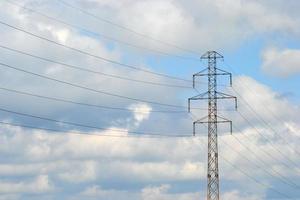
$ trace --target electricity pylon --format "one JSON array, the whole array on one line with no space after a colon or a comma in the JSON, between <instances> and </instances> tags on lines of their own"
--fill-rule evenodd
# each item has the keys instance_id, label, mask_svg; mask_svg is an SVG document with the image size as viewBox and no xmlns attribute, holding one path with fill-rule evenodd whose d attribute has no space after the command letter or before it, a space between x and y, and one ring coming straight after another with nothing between
<instances>
[{"instance_id":1,"label":"electricity pylon","mask_svg":"<svg viewBox=\"0 0 300 200\"><path fill-rule=\"evenodd\" d=\"M219 200L219 179L218 156L218 123L230 123L230 130L232 133L232 121L226 119L217 115L218 111L217 102L218 104L218 99L235 99L235 108L237 108L237 98L233 96L217 91L217 75L225 75L229 76L230 80L230 85L232 85L232 74L223 70L217 68L217 59L223 59L223 56L215 51L209 51L202 55L201 59L208 59L208 67L200 72L193 75L193 87L195 87L195 78L199 76L208 76L208 91L188 99L188 108L190 113L190 104L191 100L208 100L208 113L207 117L198 120L193 122L193 133L195 136L195 124L202 124L206 123L208 126L208 157L207 180L207 200ZM203 121L203 120L207 118L207 121Z\"/></svg>"}]
</instances>

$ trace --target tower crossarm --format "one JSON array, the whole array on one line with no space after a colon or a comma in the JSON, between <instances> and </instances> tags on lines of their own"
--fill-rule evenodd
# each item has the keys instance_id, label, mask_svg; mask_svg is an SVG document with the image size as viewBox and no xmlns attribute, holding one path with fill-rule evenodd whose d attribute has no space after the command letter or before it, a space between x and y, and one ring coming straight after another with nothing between
<instances>
[{"instance_id":1,"label":"tower crossarm","mask_svg":"<svg viewBox=\"0 0 300 200\"><path fill-rule=\"evenodd\" d=\"M196 100L206 100L210 99L209 94L209 92L204 92L204 93L197 95L188 99L188 112L190 112L191 108L190 103L191 105L191 101ZM237 97L224 93L215 91L217 92L216 93L215 99L234 99L235 101L235 109L237 109Z\"/></svg>"},{"instance_id":2,"label":"tower crossarm","mask_svg":"<svg viewBox=\"0 0 300 200\"><path fill-rule=\"evenodd\" d=\"M193 88L195 88L196 82L196 77L200 77L212 75L217 76L221 75L225 75L229 76L230 87L231 85L232 87L232 74L224 70L217 68L216 67L216 72L214 73L209 73L209 69L207 68L205 68L205 69L195 74L193 74Z\"/></svg>"},{"instance_id":3,"label":"tower crossarm","mask_svg":"<svg viewBox=\"0 0 300 200\"><path fill-rule=\"evenodd\" d=\"M200 59L209 59L213 57L217 59L223 59L224 58L223 55L222 55L215 51L208 51L200 57L202 58Z\"/></svg>"},{"instance_id":4,"label":"tower crossarm","mask_svg":"<svg viewBox=\"0 0 300 200\"><path fill-rule=\"evenodd\" d=\"M206 116L202 118L193 122L193 133L194 137L196 134L196 125L199 124L206 124L211 123L210 121L206 120L204 120L208 118L208 116ZM220 116L217 116L217 121L216 119L215 123L229 123L230 127L230 132L232 135L233 130L232 121L227 119Z\"/></svg>"}]
</instances>

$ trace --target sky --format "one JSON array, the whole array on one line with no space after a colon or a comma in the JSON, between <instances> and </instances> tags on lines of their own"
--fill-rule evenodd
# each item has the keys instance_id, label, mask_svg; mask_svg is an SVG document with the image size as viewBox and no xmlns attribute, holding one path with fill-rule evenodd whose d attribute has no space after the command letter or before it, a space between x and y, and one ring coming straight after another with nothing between
<instances>
[{"instance_id":1,"label":"sky","mask_svg":"<svg viewBox=\"0 0 300 200\"><path fill-rule=\"evenodd\" d=\"M67 1L58 0L1 0L0 5L0 97L0 199L7 200L79 200L83 199L96 200L193 200L206 198L207 138L207 126L196 125L196 136L192 138L194 121L207 116L207 101L193 101L191 113L187 112L187 99L207 90L207 78L197 77L196 89L192 88L192 75L207 67L207 60L201 60L200 56L213 49L225 57L217 61L218 68L231 72L234 78L231 87L227 77L218 77L218 90L238 98L238 110L234 111L234 103L230 100L218 101L219 115L233 121L233 133L228 125L219 125L219 138L220 198L226 200L267 200L300 199L300 122L298 114L300 110L300 16L299 12L300 2L296 0L226 0L222 1L212 0L191 1L177 0L82 0Z\"/></svg>"}]
</instances>

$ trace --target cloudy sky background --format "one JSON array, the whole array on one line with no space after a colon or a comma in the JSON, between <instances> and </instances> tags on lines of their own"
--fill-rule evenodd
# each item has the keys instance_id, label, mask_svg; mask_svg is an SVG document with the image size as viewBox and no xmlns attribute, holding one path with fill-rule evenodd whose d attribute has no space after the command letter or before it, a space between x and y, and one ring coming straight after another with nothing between
<instances>
[{"instance_id":1,"label":"cloudy sky background","mask_svg":"<svg viewBox=\"0 0 300 200\"><path fill-rule=\"evenodd\" d=\"M182 111L187 111L187 98L196 95L196 91L189 88L191 82L175 80L114 64L50 43L16 30L4 24L8 24L71 47L115 61L152 71L191 80L193 74L205 68L206 62L198 58L208 50L218 50L226 59L218 63L219 68L232 72L234 76L233 87L229 87L225 77L218 89L239 97L238 113L231 110L235 107L231 101L220 102L221 110L219 114L232 120L234 124L233 135L228 132L228 126L221 127L219 136L221 193L222 199L268 200L273 199L300 199L300 134L299 130L300 94L298 90L300 82L300 20L299 12L300 2L295 0L249 1L235 0L215 1L149 0L85 0L67 1L72 5L93 14L87 15L58 1L37 0L12 1L2 0L0 4L1 57L0 108L2 122L62 130L58 133L28 129L2 124L0 128L0 199L44 199L167 200L171 199L188 200L204 199L206 194L206 156L207 141L205 125L197 127L197 137L191 137L193 117ZM179 107L165 106L105 95L48 80L6 67L3 64L97 90L148 101L174 105ZM8 47L49 59L119 77L184 87L171 87L130 81L73 69L57 64L40 60L2 48ZM125 108L121 110L104 109L49 100L8 91L3 88L88 104ZM78 127L9 113L4 110L93 126L108 128L103 130ZM168 136L186 134L185 138L167 137L149 138L132 136L130 132L156 133ZM192 104L202 109L193 110L194 118L206 116L205 102ZM52 20L37 13L41 13L76 26L76 28ZM197 87L200 92L206 90L204 78ZM157 112L166 110L177 111L172 113ZM99 18L108 20L113 23L107 23ZM73 132L84 132L80 136ZM121 137L108 137L116 134ZM115 42L107 38L120 40ZM129 32L126 28L138 33Z\"/></svg>"}]
</instances>

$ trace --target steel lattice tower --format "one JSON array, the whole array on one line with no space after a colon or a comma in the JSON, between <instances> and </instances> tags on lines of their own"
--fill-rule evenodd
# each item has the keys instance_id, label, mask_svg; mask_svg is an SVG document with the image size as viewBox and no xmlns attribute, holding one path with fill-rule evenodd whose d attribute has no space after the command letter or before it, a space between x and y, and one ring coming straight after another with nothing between
<instances>
[{"instance_id":1,"label":"steel lattice tower","mask_svg":"<svg viewBox=\"0 0 300 200\"><path fill-rule=\"evenodd\" d=\"M235 98L235 105L237 108L237 101L236 97L222 93L217 91L217 75L229 75L230 79L230 85L232 82L232 74L217 68L217 59L223 59L223 56L215 51L209 51L200 57L208 60L208 67L200 72L193 75L193 87L195 87L195 76L208 76L208 91L204 93L198 95L189 99L188 103L190 112L190 100L202 100L204 99L208 101L208 110L207 121L198 120L193 122L193 126L194 134L195 136L195 125L198 123L207 123L208 127L208 157L207 180L207 200L219 200L219 179L218 156L218 123L230 123L231 130L232 132L232 122L224 118L218 116L218 106L217 108L218 99L224 99Z\"/></svg>"}]
</instances>

